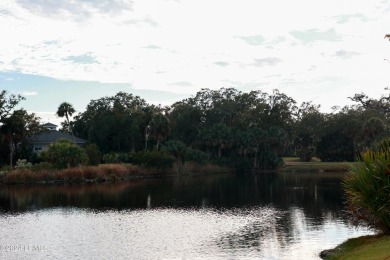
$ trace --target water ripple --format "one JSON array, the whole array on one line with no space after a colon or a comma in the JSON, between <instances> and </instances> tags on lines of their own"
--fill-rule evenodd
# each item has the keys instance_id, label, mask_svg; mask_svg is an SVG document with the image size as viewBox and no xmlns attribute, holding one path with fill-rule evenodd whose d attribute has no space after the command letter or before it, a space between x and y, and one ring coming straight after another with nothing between
<instances>
[{"instance_id":1,"label":"water ripple","mask_svg":"<svg viewBox=\"0 0 390 260\"><path fill-rule=\"evenodd\" d=\"M162 208L142 210L83 210L75 208L57 208L17 214L8 214L0 215L1 236L0 241L1 245L42 245L45 249L39 252L35 250L7 252L1 250L0 255L2 259L67 259L260 259L312 259L317 257L319 251L341 242L344 238L369 233L364 230L355 230L344 223L331 220L325 222L323 226L315 228L305 218L303 211L298 208L293 209L291 213L270 207L254 207L250 208L216 209L211 208L195 209L184 209ZM286 225L290 221L293 225Z\"/></svg>"}]
</instances>

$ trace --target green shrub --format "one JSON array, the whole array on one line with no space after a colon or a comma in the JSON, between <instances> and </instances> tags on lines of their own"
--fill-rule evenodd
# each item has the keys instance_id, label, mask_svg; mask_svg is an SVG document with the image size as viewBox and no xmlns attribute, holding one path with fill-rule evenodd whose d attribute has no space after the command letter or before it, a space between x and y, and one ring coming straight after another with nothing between
<instances>
[{"instance_id":1,"label":"green shrub","mask_svg":"<svg viewBox=\"0 0 390 260\"><path fill-rule=\"evenodd\" d=\"M208 161L208 155L204 152L196 149L188 148L187 149L187 160L196 162L197 163L202 164L206 164Z\"/></svg>"},{"instance_id":2,"label":"green shrub","mask_svg":"<svg viewBox=\"0 0 390 260\"><path fill-rule=\"evenodd\" d=\"M119 163L119 161L118 154L116 153L106 153L108 154L103 154L102 158L102 162L106 164L115 163Z\"/></svg>"},{"instance_id":3,"label":"green shrub","mask_svg":"<svg viewBox=\"0 0 390 260\"><path fill-rule=\"evenodd\" d=\"M44 157L46 161L53 164L55 168L62 169L72 167L82 164L86 163L87 159L87 155L83 149L77 145L67 140L62 139L57 141L51 145L50 145L48 150L44 153Z\"/></svg>"},{"instance_id":4,"label":"green shrub","mask_svg":"<svg viewBox=\"0 0 390 260\"><path fill-rule=\"evenodd\" d=\"M0 172L8 172L14 169L12 168L14 167L12 167L8 165L2 165L0 168Z\"/></svg>"},{"instance_id":5,"label":"green shrub","mask_svg":"<svg viewBox=\"0 0 390 260\"><path fill-rule=\"evenodd\" d=\"M32 167L32 163L29 162L25 159L18 159L16 163L15 169L16 168L30 168Z\"/></svg>"},{"instance_id":6,"label":"green shrub","mask_svg":"<svg viewBox=\"0 0 390 260\"><path fill-rule=\"evenodd\" d=\"M322 138L318 144L316 153L319 158L324 162L330 162L343 161L354 162L356 155L354 152L354 144L352 138L348 137L347 135L340 132L336 132L334 133L328 134L322 137Z\"/></svg>"},{"instance_id":7,"label":"green shrub","mask_svg":"<svg viewBox=\"0 0 390 260\"><path fill-rule=\"evenodd\" d=\"M95 166L99 164L100 162L100 160L101 154L97 145L95 144L90 144L86 146L85 150L88 157L88 164L91 165L95 165Z\"/></svg>"},{"instance_id":8,"label":"green shrub","mask_svg":"<svg viewBox=\"0 0 390 260\"><path fill-rule=\"evenodd\" d=\"M147 168L155 168L163 170L165 169L172 168L173 164L175 160L173 157L164 152L158 151L149 151L145 152L140 152L132 154L132 159L134 164L141 165Z\"/></svg>"},{"instance_id":9,"label":"green shrub","mask_svg":"<svg viewBox=\"0 0 390 260\"><path fill-rule=\"evenodd\" d=\"M385 149L390 149L390 137L385 137L387 138L384 138L378 141L373 143L372 145L372 149L376 151L387 150Z\"/></svg>"},{"instance_id":10,"label":"green shrub","mask_svg":"<svg viewBox=\"0 0 390 260\"><path fill-rule=\"evenodd\" d=\"M162 148L162 151L166 152L174 156L177 160L182 162L183 164L185 161L188 150L187 146L182 142L178 140L169 140L165 142Z\"/></svg>"},{"instance_id":11,"label":"green shrub","mask_svg":"<svg viewBox=\"0 0 390 260\"><path fill-rule=\"evenodd\" d=\"M102 156L102 159L103 163L108 164L123 163L127 163L131 162L131 158L130 154L126 153L107 153Z\"/></svg>"},{"instance_id":12,"label":"green shrub","mask_svg":"<svg viewBox=\"0 0 390 260\"><path fill-rule=\"evenodd\" d=\"M50 170L52 170L54 168L53 165L47 162L41 162L37 164L34 164L32 167L33 171Z\"/></svg>"},{"instance_id":13,"label":"green shrub","mask_svg":"<svg viewBox=\"0 0 390 260\"><path fill-rule=\"evenodd\" d=\"M390 234L390 149L385 149L380 151L369 151L362 154L359 163L355 164L350 167L350 172L343 181L343 186L346 193L347 207L347 211L352 221L356 224L365 224L372 228L380 230L383 234Z\"/></svg>"}]
</instances>

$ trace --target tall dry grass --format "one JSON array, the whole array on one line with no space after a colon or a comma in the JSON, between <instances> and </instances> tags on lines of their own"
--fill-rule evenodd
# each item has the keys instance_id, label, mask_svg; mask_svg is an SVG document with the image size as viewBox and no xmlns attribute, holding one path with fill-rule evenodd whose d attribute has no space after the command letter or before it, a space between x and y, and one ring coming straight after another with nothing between
<instances>
[{"instance_id":1,"label":"tall dry grass","mask_svg":"<svg viewBox=\"0 0 390 260\"><path fill-rule=\"evenodd\" d=\"M148 176L158 174L160 173L155 170L142 168L138 166L127 164L103 164L98 166L89 166L77 167L59 170L53 169L50 170L46 169L34 169L30 168L16 169L3 173L0 177L0 183L10 184L25 183L56 182L115 182L139 176Z\"/></svg>"},{"instance_id":2,"label":"tall dry grass","mask_svg":"<svg viewBox=\"0 0 390 260\"><path fill-rule=\"evenodd\" d=\"M167 169L163 170L156 168L145 168L141 166L129 164L103 164L96 166L86 166L76 167L60 170L46 167L36 167L16 169L8 171L0 175L0 183L8 184L29 183L59 183L82 182L115 182L137 177L169 175L176 173L172 169L168 170ZM188 173L214 173L229 172L229 168L211 164L204 165L193 162L186 162L185 166Z\"/></svg>"}]
</instances>

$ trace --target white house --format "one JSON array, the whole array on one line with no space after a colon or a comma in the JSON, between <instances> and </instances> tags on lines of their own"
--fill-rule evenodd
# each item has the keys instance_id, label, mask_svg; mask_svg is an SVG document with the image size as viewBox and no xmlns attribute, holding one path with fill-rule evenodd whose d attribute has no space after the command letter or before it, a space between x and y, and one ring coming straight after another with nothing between
<instances>
[{"instance_id":1,"label":"white house","mask_svg":"<svg viewBox=\"0 0 390 260\"><path fill-rule=\"evenodd\" d=\"M38 135L29 138L28 141L32 144L34 153L38 153L48 149L49 145L60 139L65 139L71 141L72 143L74 142L79 145L85 145L86 141L83 139L76 137L72 138L74 137L71 135L57 130L57 125L51 123L47 123L42 126L48 129L48 131L43 132Z\"/></svg>"}]
</instances>

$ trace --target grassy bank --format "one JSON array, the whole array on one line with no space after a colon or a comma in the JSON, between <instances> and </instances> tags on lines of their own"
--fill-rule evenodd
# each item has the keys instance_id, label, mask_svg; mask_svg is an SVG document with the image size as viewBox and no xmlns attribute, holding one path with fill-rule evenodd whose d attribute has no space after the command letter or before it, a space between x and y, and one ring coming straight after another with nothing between
<instances>
[{"instance_id":1,"label":"grassy bank","mask_svg":"<svg viewBox=\"0 0 390 260\"><path fill-rule=\"evenodd\" d=\"M373 260L378 259L390 259L390 236L364 236L362 237L350 239L338 246L331 252L329 256L324 258L328 260L347 259L362 260L369 259Z\"/></svg>"},{"instance_id":2,"label":"grassy bank","mask_svg":"<svg viewBox=\"0 0 390 260\"><path fill-rule=\"evenodd\" d=\"M283 157L284 163L284 167L279 170L282 172L337 172L346 172L351 164L350 162L322 162L319 160L314 158L310 161L309 162L305 162L299 161L299 158L291 157L285 157L284 159Z\"/></svg>"},{"instance_id":3,"label":"grassy bank","mask_svg":"<svg viewBox=\"0 0 390 260\"><path fill-rule=\"evenodd\" d=\"M14 169L7 171L0 172L0 183L5 184L39 183L62 183L85 182L116 182L131 179L158 176L174 175L177 174L175 165L172 169L166 169L146 168L141 166L129 164L102 164L98 166L83 166L59 170L50 168L44 169L24 168ZM209 173L228 172L230 169L216 165L201 165L189 162L189 163L185 165L186 170L185 173Z\"/></svg>"},{"instance_id":4,"label":"grassy bank","mask_svg":"<svg viewBox=\"0 0 390 260\"><path fill-rule=\"evenodd\" d=\"M145 169L138 166L127 164L104 164L97 166L83 166L60 170L56 169L34 169L26 168L16 169L2 173L0 177L0 183L7 184L32 183L59 183L82 182L96 182L119 181L138 176L150 176L158 174L158 172L152 169Z\"/></svg>"},{"instance_id":5,"label":"grassy bank","mask_svg":"<svg viewBox=\"0 0 390 260\"><path fill-rule=\"evenodd\" d=\"M5 184L34 183L60 183L83 182L115 182L135 178L141 178L146 177L178 174L180 168L181 168L181 174L208 173L232 172L230 168L213 164L200 164L188 161L182 168L178 167L175 162L172 168L164 169L149 168L131 164L102 164L98 166L83 166L60 170L47 167L34 167L11 169L4 171L0 171L0 183ZM298 158L293 158L284 158L284 167L278 171L283 172L346 172L350 164L345 162L322 162L315 159L309 162L300 162Z\"/></svg>"}]
</instances>

